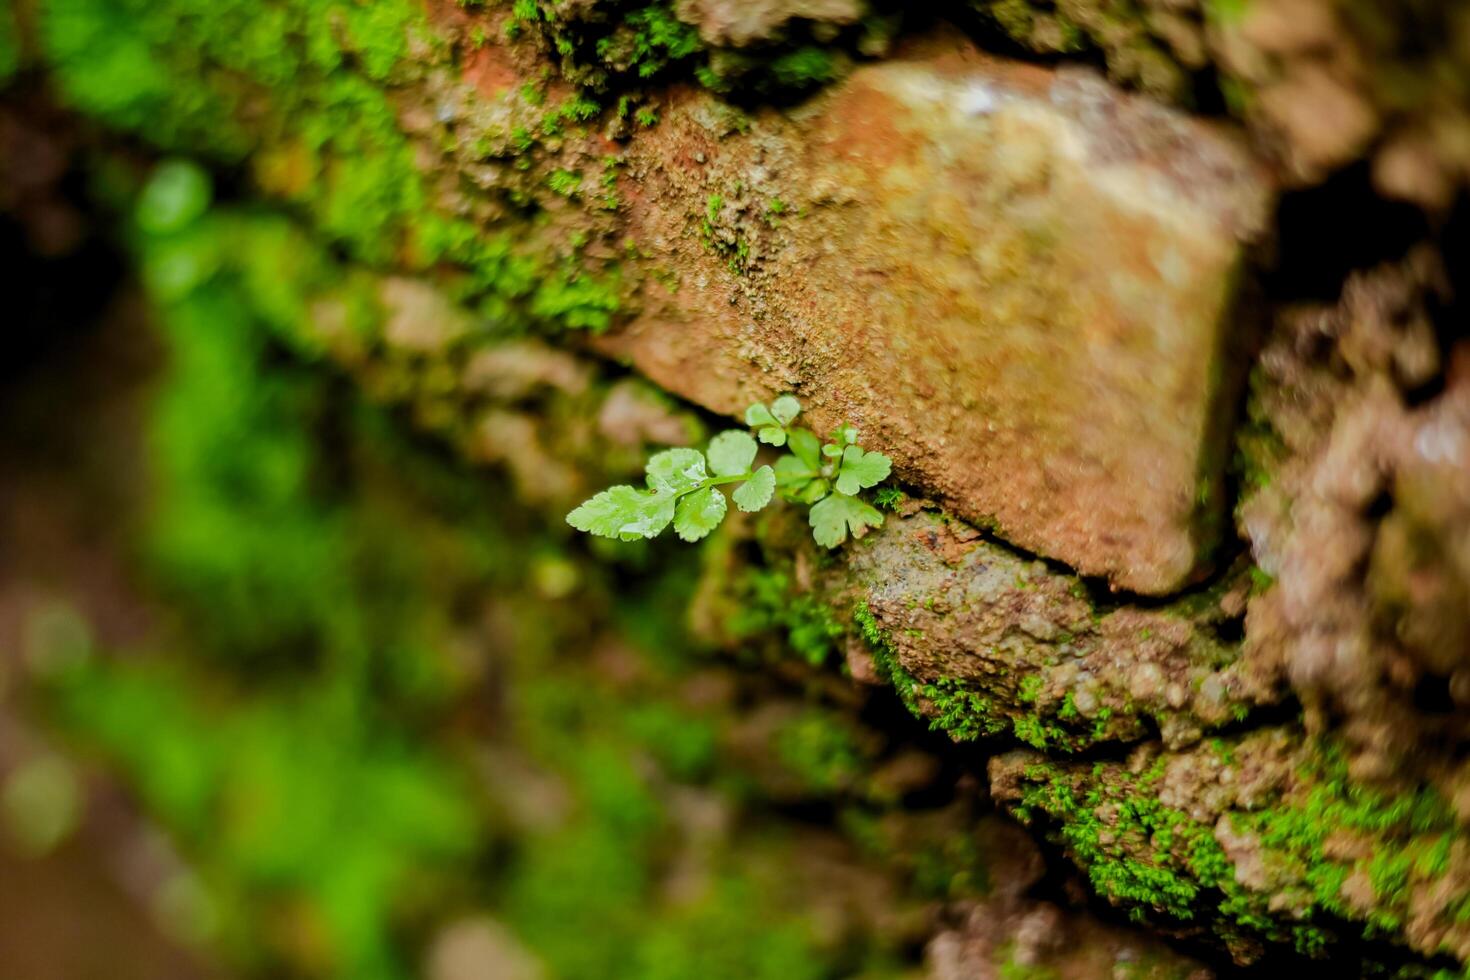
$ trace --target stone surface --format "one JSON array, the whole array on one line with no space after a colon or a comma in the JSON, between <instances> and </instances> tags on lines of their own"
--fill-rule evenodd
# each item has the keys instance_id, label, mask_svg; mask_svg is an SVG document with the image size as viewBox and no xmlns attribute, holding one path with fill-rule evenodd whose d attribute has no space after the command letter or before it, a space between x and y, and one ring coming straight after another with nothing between
<instances>
[{"instance_id":1,"label":"stone surface","mask_svg":"<svg viewBox=\"0 0 1470 980\"><path fill-rule=\"evenodd\" d=\"M852 586L904 676L891 681L916 687L916 708L957 739L1002 735L1054 752L1075 752L1104 742L1125 743L1156 735L1170 748L1185 746L1280 699L1270 667L1239 657L1239 647L1217 635L1245 590L1245 582L1168 605L1100 610L1077 579L978 538L970 528L923 512L910 517L890 517L841 567L828 585L831 595Z\"/></svg>"},{"instance_id":2,"label":"stone surface","mask_svg":"<svg viewBox=\"0 0 1470 980\"><path fill-rule=\"evenodd\" d=\"M1470 594L1470 348L1463 340L1440 353L1434 315L1448 300L1447 272L1435 251L1421 247L1403 259L1350 276L1337 303L1308 305L1281 311L1253 378L1250 408L1253 424L1240 438L1251 477L1237 517L1258 566L1275 580L1249 604L1247 640L1253 659L1278 661L1306 710L1309 730L1341 732L1356 775L1381 779L1412 774L1456 795L1470 778L1459 747L1470 734L1465 709L1470 706L1470 657L1465 620Z\"/></svg>"},{"instance_id":3,"label":"stone surface","mask_svg":"<svg viewBox=\"0 0 1470 980\"><path fill-rule=\"evenodd\" d=\"M1258 962L1271 944L1291 939L1298 952L1313 958L1332 956L1335 975L1376 975L1352 963L1354 941L1361 935L1391 939L1426 956L1452 955L1463 962L1470 953L1470 927L1459 913L1470 895L1470 854L1454 815L1438 794L1349 782L1331 743L1302 738L1298 727L1264 727L1207 741L1179 753L1145 742L1124 760L1055 762L1026 749L994 756L988 763L991 791L997 802L1025 821L1048 828L1109 901L1133 909L1177 935L1202 937L1213 930L1240 966Z\"/></svg>"},{"instance_id":4,"label":"stone surface","mask_svg":"<svg viewBox=\"0 0 1470 980\"><path fill-rule=\"evenodd\" d=\"M852 25L864 15L867 5L859 0L681 0L677 8L682 19L697 26L702 39L708 44L743 46L769 37L792 20L799 19L830 24Z\"/></svg>"},{"instance_id":5,"label":"stone surface","mask_svg":"<svg viewBox=\"0 0 1470 980\"><path fill-rule=\"evenodd\" d=\"M1245 245L1265 221L1271 194L1246 152L1226 133L1117 91L1087 73L1058 73L986 58L965 45L931 46L865 69L795 113L729 121L704 97L688 96L632 148L630 212L638 246L679 274L677 291L650 290L643 314L604 343L659 384L719 412L736 413L754 398L795 390L819 427L854 422L868 443L893 455L900 476L1014 543L1131 590L1162 594L1188 581L1210 540L1225 417L1235 403L1225 351L1239 330L1235 309ZM702 238L710 257L690 262L691 237Z\"/></svg>"}]
</instances>

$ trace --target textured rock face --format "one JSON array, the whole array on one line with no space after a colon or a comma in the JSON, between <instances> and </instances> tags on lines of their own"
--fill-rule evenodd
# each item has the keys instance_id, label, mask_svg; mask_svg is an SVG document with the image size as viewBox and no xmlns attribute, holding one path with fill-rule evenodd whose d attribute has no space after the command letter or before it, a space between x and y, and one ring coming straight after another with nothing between
<instances>
[{"instance_id":1,"label":"textured rock face","mask_svg":"<svg viewBox=\"0 0 1470 980\"><path fill-rule=\"evenodd\" d=\"M1403 260L1352 276L1337 303L1284 311L1253 380L1251 406L1257 425L1242 440L1256 467L1252 487L1238 511L1242 534L1250 540L1255 560L1277 582L1251 603L1247 638L1258 658L1280 660L1316 731L1336 726L1347 741L1355 774L1381 779L1410 772L1437 784L1464 814L1470 814L1470 768L1461 759L1470 689L1465 622L1470 560L1470 389L1465 368L1470 351L1462 341L1441 354L1435 336L1434 319L1447 301L1446 273L1436 253L1420 248Z\"/></svg>"},{"instance_id":2,"label":"textured rock face","mask_svg":"<svg viewBox=\"0 0 1470 980\"><path fill-rule=\"evenodd\" d=\"M795 18L831 24L852 24L866 12L866 4L858 0L683 0L677 7L682 19L697 26L702 39L709 44L742 46L768 37Z\"/></svg>"},{"instance_id":3,"label":"textured rock face","mask_svg":"<svg viewBox=\"0 0 1470 980\"><path fill-rule=\"evenodd\" d=\"M958 739L1010 734L1041 750L1070 753L1104 742L1135 742L1156 733L1171 749L1194 743L1205 733L1245 717L1254 706L1276 701L1274 677L1217 636L1214 626L1243 609L1245 583L1167 606L1103 611L1094 606L1081 582L980 539L973 530L921 512L890 521L850 557L837 582L858 585L863 617L880 636L890 680L915 708Z\"/></svg>"},{"instance_id":4,"label":"textured rock face","mask_svg":"<svg viewBox=\"0 0 1470 980\"><path fill-rule=\"evenodd\" d=\"M1223 435L1220 424L1233 399L1225 340L1238 330L1236 302L1245 242L1261 227L1271 196L1242 148L1218 130L1116 92L1093 77L999 62L958 47L866 68L790 120L761 116L746 134L721 139L702 101L684 104L650 140L653 156L631 168L646 202L692 197L705 214L703 234L724 267L688 262L687 217L634 203L637 240L686 274L671 299L656 302L608 344L658 383L718 411L736 412L753 398L788 389L800 393L819 426L852 421L895 458L903 476L926 487L967 518L996 528L1006 539L1132 590L1160 594L1185 583L1209 540Z\"/></svg>"}]
</instances>

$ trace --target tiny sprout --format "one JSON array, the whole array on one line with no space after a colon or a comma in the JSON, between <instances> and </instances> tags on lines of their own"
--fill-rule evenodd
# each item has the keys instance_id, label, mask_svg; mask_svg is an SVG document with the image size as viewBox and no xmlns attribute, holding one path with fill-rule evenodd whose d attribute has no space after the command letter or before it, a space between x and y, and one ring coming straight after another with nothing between
<instances>
[{"instance_id":1,"label":"tiny sprout","mask_svg":"<svg viewBox=\"0 0 1470 980\"><path fill-rule=\"evenodd\" d=\"M716 434L704 451L677 447L654 454L645 466L646 489L620 485L602 491L572 511L566 519L573 528L595 535L627 541L655 537L671 524L681 539L692 542L704 538L722 522L729 508L722 487L735 485L730 497L741 511L752 513L764 509L775 496L810 507L809 520L815 542L830 549L883 524L883 514L859 498L861 491L877 486L889 476L892 462L885 454L865 451L857 445L858 431L844 424L823 440L808 429L792 425L802 409L797 399L785 394L768 405L756 403L745 412L745 420L757 436L735 429ZM773 464L754 467L761 444L787 449Z\"/></svg>"}]
</instances>

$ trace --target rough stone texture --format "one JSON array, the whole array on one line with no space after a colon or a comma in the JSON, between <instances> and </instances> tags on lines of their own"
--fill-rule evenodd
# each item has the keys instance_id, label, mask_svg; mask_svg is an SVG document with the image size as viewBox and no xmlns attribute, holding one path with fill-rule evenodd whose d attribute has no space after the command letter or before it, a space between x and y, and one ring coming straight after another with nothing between
<instances>
[{"instance_id":1,"label":"rough stone texture","mask_svg":"<svg viewBox=\"0 0 1470 980\"><path fill-rule=\"evenodd\" d=\"M716 411L735 413L757 397L794 389L819 427L853 421L873 445L893 455L900 474L1010 541L1137 592L1162 593L1185 583L1211 541L1221 459L1220 422L1234 403L1226 341L1242 329L1235 312L1245 241L1260 231L1271 195L1246 154L1227 134L1112 90L1087 74L1049 71L995 61L961 45L863 69L788 120L763 113L743 136L723 133L710 103L694 98L634 148L632 218L636 241L680 274L680 289L666 299L650 294L642 315L603 343L661 385ZM691 219L709 209L704 235L723 264L688 257ZM777 235L755 230L760 223L782 225Z\"/></svg>"},{"instance_id":2,"label":"rough stone texture","mask_svg":"<svg viewBox=\"0 0 1470 980\"><path fill-rule=\"evenodd\" d=\"M1065 753L1103 742L1137 742L1156 730L1171 748L1192 744L1205 732L1244 718L1252 707L1279 700L1273 677L1240 658L1238 644L1221 640L1216 629L1242 613L1246 582L1160 608L1099 609L1079 580L979 538L972 529L923 513L892 520L854 552L834 582L838 589L853 586L905 678L889 679L918 691L918 707L958 738L1012 734L1039 748Z\"/></svg>"},{"instance_id":3,"label":"rough stone texture","mask_svg":"<svg viewBox=\"0 0 1470 980\"><path fill-rule=\"evenodd\" d=\"M1258 961L1269 943L1293 943L1302 954L1320 958L1360 934L1392 937L1423 954L1470 958L1470 929L1461 910L1470 899L1470 852L1445 801L1430 790L1397 795L1350 783L1330 744L1302 740L1293 728L1263 728L1245 735L1213 740L1182 752L1163 750L1155 743L1142 744L1123 762L1054 762L1027 750L996 756L989 763L992 795L1023 819L1049 829L1106 898L1153 919L1175 935L1217 935L1241 964Z\"/></svg>"},{"instance_id":4,"label":"rough stone texture","mask_svg":"<svg viewBox=\"0 0 1470 980\"><path fill-rule=\"evenodd\" d=\"M1309 185L1356 158L1370 157L1376 185L1385 194L1444 210L1470 179L1470 9L1463 3L1422 3L1411 0L1261 0L1244 5L1238 15L1215 17L1208 35L1214 59L1240 92L1238 109L1266 146L1272 146L1292 181Z\"/></svg>"},{"instance_id":5,"label":"rough stone texture","mask_svg":"<svg viewBox=\"0 0 1470 980\"><path fill-rule=\"evenodd\" d=\"M797 388L817 424L857 423L870 446L893 455L901 478L1013 543L1135 592L1164 593L1189 581L1218 535L1220 477L1235 362L1225 347L1242 332L1236 308L1247 242L1265 226L1271 195L1264 174L1229 132L1122 92L1085 71L1051 71L983 56L952 30L934 30L795 109L746 112L684 84L614 96L602 90L650 70L656 79L692 34L655 50L656 59L569 77L567 61L628 46L622 9L606 3L563 3L531 26L503 6L466 9L443 1L430 7L443 47L417 39L393 77L378 115L346 103L319 119L301 90L236 92L234 64L219 82L236 117L192 120L210 134L246 129L256 141L246 168L266 195L298 206L318 229L372 264L438 279L480 310L486 325L600 327L611 320L632 321L604 344L664 387L718 412L740 412L754 397ZM95 98L84 45L65 69ZM541 35L575 27L562 50ZM319 160L302 150L338 133ZM365 193L392 174L393 192Z\"/></svg>"},{"instance_id":6,"label":"rough stone texture","mask_svg":"<svg viewBox=\"0 0 1470 980\"><path fill-rule=\"evenodd\" d=\"M1357 774L1380 779L1413 771L1460 795L1470 775L1455 759L1467 735L1464 708L1470 704L1470 664L1465 629L1470 563L1470 380L1465 368L1470 351L1462 341L1449 349L1449 364L1443 368L1433 325L1448 292L1439 256L1422 248L1403 261L1352 276L1338 303L1306 306L1283 312L1253 382L1252 414L1257 424L1243 436L1255 484L1239 509L1239 522L1260 567L1276 578L1275 585L1250 603L1247 642L1261 659L1278 660L1307 710L1310 729L1338 729L1349 741ZM1470 815L1470 795L1461 806Z\"/></svg>"},{"instance_id":7,"label":"rough stone texture","mask_svg":"<svg viewBox=\"0 0 1470 980\"><path fill-rule=\"evenodd\" d=\"M1017 976L1080 980L1120 976L1148 980L1211 980L1214 972L1160 942L1150 942L1104 925L1079 910L1036 898L1029 894L1046 869L1035 844L1013 825L989 816L975 828L990 858L990 876L993 886L984 899L953 903L947 911L947 927L935 935L924 948L927 980L1006 980Z\"/></svg>"},{"instance_id":8,"label":"rough stone texture","mask_svg":"<svg viewBox=\"0 0 1470 980\"><path fill-rule=\"evenodd\" d=\"M1369 159L1379 192L1435 210L1447 210L1470 177L1470 7L1462 3L1413 0L1252 0L1245 2L1185 0L969 0L975 10L1026 49L1047 54L1069 54L1092 49L1103 57L1110 77L1171 102L1191 104L1202 92L1207 99L1222 98L1232 114L1246 123L1259 150L1277 164L1285 183L1308 187L1355 160Z\"/></svg>"},{"instance_id":9,"label":"rough stone texture","mask_svg":"<svg viewBox=\"0 0 1470 980\"><path fill-rule=\"evenodd\" d=\"M677 8L682 19L697 26L701 37L707 44L743 46L767 38L796 18L832 24L846 25L858 21L866 11L867 5L861 0L680 0Z\"/></svg>"}]
</instances>

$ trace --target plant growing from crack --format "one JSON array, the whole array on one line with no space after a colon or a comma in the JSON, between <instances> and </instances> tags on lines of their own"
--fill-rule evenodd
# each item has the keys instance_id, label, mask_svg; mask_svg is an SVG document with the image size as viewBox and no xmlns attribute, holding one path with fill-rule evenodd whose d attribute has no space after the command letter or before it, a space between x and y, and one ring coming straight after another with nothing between
<instances>
[{"instance_id":1,"label":"plant growing from crack","mask_svg":"<svg viewBox=\"0 0 1470 980\"><path fill-rule=\"evenodd\" d=\"M860 498L861 491L876 486L889 476L892 461L882 453L865 451L857 444L858 430L843 424L824 440L810 430L793 425L801 406L797 399L786 394L768 405L756 403L746 411L745 420L757 436L735 428L715 435L704 452L691 448L675 448L656 453L645 466L647 489L624 485L606 489L572 511L566 519L574 528L594 535L627 541L655 537L671 524L680 538L690 542L701 540L722 522L729 508L722 487L735 486L729 496L743 512L760 512L775 496L810 507L808 520L816 543L830 549L883 523L883 514ZM771 465L754 466L759 449L758 442L787 450Z\"/></svg>"}]
</instances>

